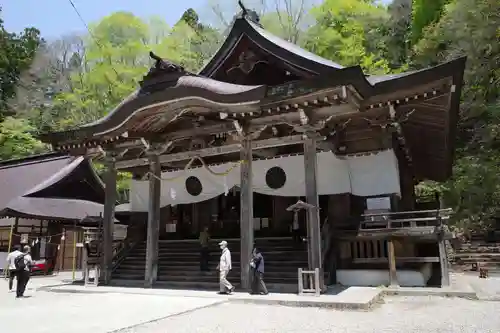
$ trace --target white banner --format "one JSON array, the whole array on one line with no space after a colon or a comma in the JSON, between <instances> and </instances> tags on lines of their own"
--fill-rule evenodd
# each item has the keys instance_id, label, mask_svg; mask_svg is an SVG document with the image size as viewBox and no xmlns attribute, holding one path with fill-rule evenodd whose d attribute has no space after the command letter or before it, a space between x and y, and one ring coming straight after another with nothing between
<instances>
[{"instance_id":1,"label":"white banner","mask_svg":"<svg viewBox=\"0 0 500 333\"><path fill-rule=\"evenodd\" d=\"M323 195L350 193L360 196L371 196L387 194L400 193L400 187L397 160L392 150L388 150L369 155L340 158L330 152L322 152L317 154L317 172L318 194ZM232 167L235 163L226 163L221 165L210 166L211 173L204 167L162 173L161 192L161 206L194 203L207 200L228 192L232 188L240 184L240 166ZM253 188L255 192L275 196L290 196L294 197L305 196L305 182L304 159L302 155L297 155L264 160L254 160L252 165L253 175ZM130 210L135 211L147 211L147 205L149 198L149 181L132 180L130 190ZM274 167L280 167L283 177L270 187L266 178L269 170ZM196 180L190 179L196 186L189 193L186 184L189 177L196 177ZM227 170L231 170L226 176L219 175Z\"/></svg>"}]
</instances>

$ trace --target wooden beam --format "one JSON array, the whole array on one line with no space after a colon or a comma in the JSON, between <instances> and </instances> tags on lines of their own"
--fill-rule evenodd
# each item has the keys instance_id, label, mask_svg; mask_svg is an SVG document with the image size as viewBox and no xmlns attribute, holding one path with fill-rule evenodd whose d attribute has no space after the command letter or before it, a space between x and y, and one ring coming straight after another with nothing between
<instances>
[{"instance_id":1,"label":"wooden beam","mask_svg":"<svg viewBox=\"0 0 500 333\"><path fill-rule=\"evenodd\" d=\"M107 154L105 161L106 169L104 177L105 187L105 200L103 216L103 265L102 270L105 284L109 284L111 280L113 253L113 235L115 208L117 192L116 188L117 182L117 177L116 160L111 152Z\"/></svg>"},{"instance_id":2,"label":"wooden beam","mask_svg":"<svg viewBox=\"0 0 500 333\"><path fill-rule=\"evenodd\" d=\"M441 285L442 287L446 287L450 286L449 266L447 253L445 243L444 237L439 237L438 244L439 254L439 258L441 274Z\"/></svg>"},{"instance_id":3,"label":"wooden beam","mask_svg":"<svg viewBox=\"0 0 500 333\"><path fill-rule=\"evenodd\" d=\"M389 275L390 285L393 286L398 286L397 276L396 267L396 262L395 255L394 244L392 239L387 240L388 257L389 267Z\"/></svg>"},{"instance_id":4,"label":"wooden beam","mask_svg":"<svg viewBox=\"0 0 500 333\"><path fill-rule=\"evenodd\" d=\"M241 284L243 289L249 289L251 285L250 271L250 261L254 244L253 199L252 176L252 143L250 138L245 137L242 143L240 159L243 161L240 170L240 175L241 179L240 184L240 236L241 242L240 247Z\"/></svg>"},{"instance_id":5,"label":"wooden beam","mask_svg":"<svg viewBox=\"0 0 500 333\"><path fill-rule=\"evenodd\" d=\"M148 217L147 226L147 245L146 254L145 277L144 284L146 288L151 288L156 280L158 271L159 232L160 220L160 206L161 184L161 168L158 155L153 154L149 156L150 164L149 187Z\"/></svg>"},{"instance_id":6,"label":"wooden beam","mask_svg":"<svg viewBox=\"0 0 500 333\"><path fill-rule=\"evenodd\" d=\"M130 140L123 142L113 144L116 149L129 149L143 147L140 138L145 138L149 139L154 138L165 142L181 140L199 136L212 135L231 132L236 132L232 121L226 121L222 123L206 125L196 128L190 127L188 128L184 127L172 132L167 135L163 135L159 132L141 132L127 131L126 136ZM257 131L266 125L277 125L282 124L301 125L299 112L288 111L290 112L273 113L268 116L264 116L247 119L248 133ZM322 107L313 110L314 120L320 123L329 118L362 116L367 117L367 112L361 113L352 105L347 104L342 104ZM94 148L87 149L86 155L91 156L99 153L98 149ZM369 110L370 115L377 110ZM59 144L58 146L71 145L72 144ZM94 140L98 145L99 137ZM84 153L79 151L78 156Z\"/></svg>"},{"instance_id":7,"label":"wooden beam","mask_svg":"<svg viewBox=\"0 0 500 333\"><path fill-rule=\"evenodd\" d=\"M319 218L319 198L317 188L317 144L313 134L308 134L307 138L304 142L304 163L305 177L306 199L307 203L315 207L307 211L308 246L308 251L310 251L310 256L309 269L312 270L318 268L322 271L320 223Z\"/></svg>"},{"instance_id":8,"label":"wooden beam","mask_svg":"<svg viewBox=\"0 0 500 333\"><path fill-rule=\"evenodd\" d=\"M169 134L161 138L166 141L176 141L182 139L200 136L225 133L230 132L235 132L236 130L232 121L215 125L201 126L198 128L184 128L174 131ZM290 110L289 112L278 113L263 117L259 117L246 119L247 133L251 133L260 129L266 125L291 124L296 125L300 125L300 116L298 112ZM314 119L318 121L324 120L330 117L348 116L357 114L366 116L366 113L359 113L356 108L348 104L342 104L314 109ZM129 131L127 136L132 137L146 137L151 136L151 133L140 133ZM161 135L158 133L153 133L158 137Z\"/></svg>"},{"instance_id":9,"label":"wooden beam","mask_svg":"<svg viewBox=\"0 0 500 333\"><path fill-rule=\"evenodd\" d=\"M165 164L177 161L187 160L196 156L203 157L222 155L238 152L241 150L241 143L223 146L207 148L203 149L172 154L162 155L159 158L160 164ZM302 135L295 135L286 137L274 138L252 142L252 150L262 149L303 143L303 139ZM149 158L140 158L134 160L120 161L116 164L118 169L134 168L135 167L145 166L149 164Z\"/></svg>"}]
</instances>

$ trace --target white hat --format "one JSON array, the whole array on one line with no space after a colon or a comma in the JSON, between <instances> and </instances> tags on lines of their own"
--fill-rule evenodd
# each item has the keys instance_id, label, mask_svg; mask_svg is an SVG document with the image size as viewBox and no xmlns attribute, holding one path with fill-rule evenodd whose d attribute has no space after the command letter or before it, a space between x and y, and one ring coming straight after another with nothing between
<instances>
[{"instance_id":1,"label":"white hat","mask_svg":"<svg viewBox=\"0 0 500 333\"><path fill-rule=\"evenodd\" d=\"M217 245L222 246L227 246L227 241L224 240L222 241Z\"/></svg>"}]
</instances>

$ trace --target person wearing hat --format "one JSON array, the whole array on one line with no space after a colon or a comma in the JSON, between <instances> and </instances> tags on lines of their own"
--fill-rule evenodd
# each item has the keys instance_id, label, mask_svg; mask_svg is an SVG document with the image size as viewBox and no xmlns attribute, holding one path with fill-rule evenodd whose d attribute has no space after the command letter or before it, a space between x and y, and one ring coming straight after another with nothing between
<instances>
[{"instance_id":1,"label":"person wearing hat","mask_svg":"<svg viewBox=\"0 0 500 333\"><path fill-rule=\"evenodd\" d=\"M229 272L232 268L231 256L230 251L227 246L227 242L223 240L219 244L222 251L219 264L216 269L220 271L219 272L220 294L231 294L234 290L234 286L227 280L227 276Z\"/></svg>"}]
</instances>

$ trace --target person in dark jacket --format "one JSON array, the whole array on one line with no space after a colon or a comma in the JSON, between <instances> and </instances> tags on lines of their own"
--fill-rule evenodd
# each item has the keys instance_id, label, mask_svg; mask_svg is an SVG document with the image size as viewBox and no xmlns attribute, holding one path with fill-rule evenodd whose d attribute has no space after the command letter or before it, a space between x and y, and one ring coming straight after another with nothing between
<instances>
[{"instance_id":1,"label":"person in dark jacket","mask_svg":"<svg viewBox=\"0 0 500 333\"><path fill-rule=\"evenodd\" d=\"M267 295L268 291L264 281L264 259L260 251L256 248L254 248L252 258L250 263L252 274L251 294L256 294Z\"/></svg>"},{"instance_id":2,"label":"person in dark jacket","mask_svg":"<svg viewBox=\"0 0 500 333\"><path fill-rule=\"evenodd\" d=\"M209 249L210 235L208 231L208 227L205 227L199 236L200 248L200 271L209 271L209 259L210 253Z\"/></svg>"}]
</instances>

